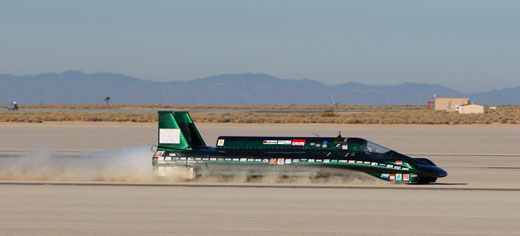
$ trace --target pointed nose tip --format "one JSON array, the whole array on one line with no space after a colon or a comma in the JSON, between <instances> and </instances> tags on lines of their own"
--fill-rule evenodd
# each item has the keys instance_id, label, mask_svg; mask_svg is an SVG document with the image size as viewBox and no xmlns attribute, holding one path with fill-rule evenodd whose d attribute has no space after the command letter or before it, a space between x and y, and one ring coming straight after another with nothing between
<instances>
[{"instance_id":1,"label":"pointed nose tip","mask_svg":"<svg viewBox=\"0 0 520 236\"><path fill-rule=\"evenodd\" d=\"M437 168L437 173L438 177L446 177L448 175L446 171L438 167Z\"/></svg>"}]
</instances>

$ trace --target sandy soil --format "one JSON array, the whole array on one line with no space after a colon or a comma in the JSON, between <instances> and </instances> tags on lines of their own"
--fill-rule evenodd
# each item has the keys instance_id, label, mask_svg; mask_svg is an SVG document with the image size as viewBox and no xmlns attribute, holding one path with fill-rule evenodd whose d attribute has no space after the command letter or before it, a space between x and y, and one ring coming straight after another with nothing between
<instances>
[{"instance_id":1,"label":"sandy soil","mask_svg":"<svg viewBox=\"0 0 520 236\"><path fill-rule=\"evenodd\" d=\"M517 224L520 220L520 191L497 191L500 187L520 190L520 126L513 125L479 126L422 126L286 125L254 125L202 124L198 126L209 145L214 143L219 135L266 135L311 136L315 133L324 136L336 136L340 129L343 135L364 137L402 152L430 158L450 174L434 186L456 188L481 187L498 189L484 191L377 189L314 189L173 187L103 186L7 185L0 185L0 235L139 235L143 234L168 235L397 235L411 234L432 235L518 235ZM42 146L51 152L101 151L113 149L117 156L129 156L128 152L117 154L121 148L153 145L157 137L156 124L53 124L0 124L0 154L21 153L31 150L37 154ZM114 170L105 166L114 163L100 162L95 165L75 167L74 171L90 168ZM49 165L46 158L31 169L24 170L30 173ZM138 151L137 159L147 159L136 164L148 163L148 152ZM116 168L133 172L135 167L122 164ZM64 162L57 162L64 172L71 171ZM382 185L376 182L364 182L363 186ZM343 183L348 185L361 183Z\"/></svg>"}]
</instances>

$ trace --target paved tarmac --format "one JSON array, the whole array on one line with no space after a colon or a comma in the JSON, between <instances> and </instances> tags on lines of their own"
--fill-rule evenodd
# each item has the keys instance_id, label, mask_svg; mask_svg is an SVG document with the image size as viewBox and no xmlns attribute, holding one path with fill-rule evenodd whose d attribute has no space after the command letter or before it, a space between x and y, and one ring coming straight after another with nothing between
<instances>
[{"instance_id":1,"label":"paved tarmac","mask_svg":"<svg viewBox=\"0 0 520 236\"><path fill-rule=\"evenodd\" d=\"M207 180L195 182L159 182L147 177L150 154L148 147L155 143L157 137L156 124L67 123L17 124L0 124L0 235L249 235L401 235L410 234L433 235L518 235L517 224L520 220L520 153L519 149L520 125L425 126L321 125L262 125L198 124L207 144L214 144L219 135L334 136L341 130L343 135L363 137L404 153L427 157L449 172L448 177L440 179L438 184L421 186L391 184L386 182L357 180L342 183L334 182L316 184L302 183L247 183L239 181L224 183Z\"/></svg>"}]
</instances>

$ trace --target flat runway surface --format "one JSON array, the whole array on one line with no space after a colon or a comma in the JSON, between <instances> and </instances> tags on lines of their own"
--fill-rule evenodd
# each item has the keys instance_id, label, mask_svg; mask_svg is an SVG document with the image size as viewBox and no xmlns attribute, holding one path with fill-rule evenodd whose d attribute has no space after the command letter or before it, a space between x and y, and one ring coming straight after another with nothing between
<instances>
[{"instance_id":1,"label":"flat runway surface","mask_svg":"<svg viewBox=\"0 0 520 236\"><path fill-rule=\"evenodd\" d=\"M304 183L222 183L207 181L191 183L155 182L146 177L151 153L146 148L156 142L157 134L155 124L52 123L48 124L0 124L0 202L0 235L139 235L143 234L168 235L399 235L411 234L432 235L517 235L520 216L520 125L427 126L321 125L261 125L199 124L199 128L208 145L213 145L219 135L265 135L288 136L335 136L340 129L343 135L363 137L404 153L429 158L449 173L448 177L440 179L438 184L422 186L399 185L376 181L355 180L351 182L314 184ZM84 162L76 159L71 166L68 159L56 161L54 156L67 155L82 157L86 154L116 160L117 165L110 161ZM18 159L31 159L35 155L47 156L32 165Z\"/></svg>"}]
</instances>

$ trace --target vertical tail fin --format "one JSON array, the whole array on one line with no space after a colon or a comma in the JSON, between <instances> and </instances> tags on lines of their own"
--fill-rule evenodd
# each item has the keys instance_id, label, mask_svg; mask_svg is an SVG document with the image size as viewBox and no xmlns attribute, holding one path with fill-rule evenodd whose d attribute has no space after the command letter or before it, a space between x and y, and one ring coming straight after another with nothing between
<instances>
[{"instance_id":1,"label":"vertical tail fin","mask_svg":"<svg viewBox=\"0 0 520 236\"><path fill-rule=\"evenodd\" d=\"M158 144L158 148L166 148L184 150L189 150L195 147L201 146L205 146L205 143L192 120L188 112L183 111L179 112L165 111L159 111L158 126L159 131Z\"/></svg>"}]
</instances>

